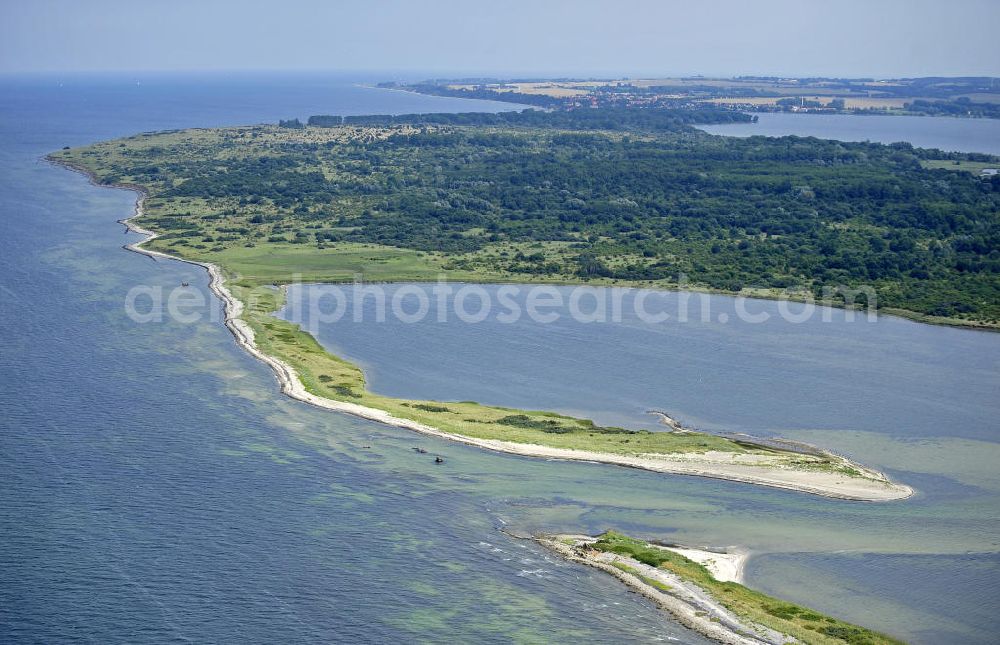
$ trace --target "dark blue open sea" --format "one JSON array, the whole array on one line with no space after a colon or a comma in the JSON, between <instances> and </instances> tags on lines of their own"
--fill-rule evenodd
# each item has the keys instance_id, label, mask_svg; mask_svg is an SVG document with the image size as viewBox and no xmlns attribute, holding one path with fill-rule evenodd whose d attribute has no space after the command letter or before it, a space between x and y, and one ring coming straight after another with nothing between
<instances>
[{"instance_id":1,"label":"dark blue open sea","mask_svg":"<svg viewBox=\"0 0 1000 645\"><path fill-rule=\"evenodd\" d=\"M809 423L803 399L845 379L823 379L816 353L775 355L786 364L794 398L777 383L728 390L753 402L748 429L771 429L850 452L916 486L918 496L897 504L856 504L735 484L578 463L547 462L485 452L310 408L281 396L268 369L240 351L218 321L135 323L124 314L125 293L138 284L171 288L186 280L209 297L206 276L197 268L122 251L130 236L115 221L130 214L134 194L91 186L85 178L42 161L49 151L147 130L254 123L313 114L510 109L509 105L465 102L359 87L380 77L223 75L204 76L9 77L0 79L0 642L585 642L703 641L600 572L553 560L537 547L500 531L599 531L610 527L695 545L748 547L750 585L919 643L991 643L1000 629L1000 452L996 380L999 336L940 328L824 331L815 341L843 343L830 370L852 370L856 343L908 342L896 362L866 375L848 421L880 397L908 413L915 429L837 422L834 405L822 403L818 423ZM642 367L641 377L677 384L673 389L640 388L636 406L655 394L704 426L729 426L739 417L736 404L712 406L726 391L682 384L666 360ZM686 360L712 377L736 347L771 347L782 330L694 329ZM356 330L332 340L372 369L376 389L405 391L406 381L387 376L408 365L407 355L379 353L378 336ZM957 372L949 354L989 377L969 392L921 390L904 370L924 357ZM413 339L411 367L423 387L446 399L466 393L448 372L461 364L457 352L435 370L431 355L447 341L438 329L423 348ZM549 341L553 379L573 368L558 362L558 343L578 347L577 330L567 326ZM616 336L649 332L629 327L592 338L634 349L642 342ZM540 343L529 328L510 351L533 356ZM476 339L457 325L454 341L475 360ZM633 410L601 399L597 412L627 416ZM622 371L607 391L627 391ZM793 342L807 348L809 330L799 330ZM775 375L766 370L741 374L746 380ZM593 390L598 369L580 379ZM580 395L563 407L586 407Z\"/></svg>"}]
</instances>

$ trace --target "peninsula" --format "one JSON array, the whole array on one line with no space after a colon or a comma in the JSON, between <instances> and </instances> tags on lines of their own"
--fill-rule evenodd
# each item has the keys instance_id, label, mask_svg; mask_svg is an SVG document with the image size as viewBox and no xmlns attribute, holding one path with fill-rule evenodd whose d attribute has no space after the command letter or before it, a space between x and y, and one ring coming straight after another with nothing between
<instances>
[{"instance_id":1,"label":"peninsula","mask_svg":"<svg viewBox=\"0 0 1000 645\"><path fill-rule=\"evenodd\" d=\"M96 183L140 191L137 213L129 225L150 237L135 250L201 264L211 271L213 289L226 304L226 322L241 345L275 370L285 393L312 404L484 448L521 455L617 464L654 471L713 477L855 500L887 500L908 497L913 490L846 458L823 452L808 454L696 432L656 432L609 427L555 413L451 402L400 400L369 392L360 368L330 354L298 326L270 315L282 306L283 290L274 288L294 281L345 282L361 273L367 281L419 281L445 277L476 281L585 282L670 287L679 270L691 268L707 288L720 288L731 281L801 278L818 287L833 276L849 277L850 269L832 269L852 254L878 253L876 240L908 249L936 274L956 273L954 255L929 254L924 240L948 238L928 226L943 216L960 232L949 245L975 257L975 238L995 234L995 195L972 175L923 169L914 149L805 140L733 142L694 131L689 124L705 117L703 110L573 114L428 115L354 118L306 128L293 124L152 133L52 154L51 159L89 174ZM997 280L986 272L969 272L955 282L926 280L886 270L884 299L919 310L940 298L967 303L968 316L949 321L993 325ZM926 219L885 219L894 208L893 185L919 195L928 180L950 185L948 202L936 201ZM711 210L737 208L739 197L785 209L786 219L771 222L764 213L733 213L731 222ZM812 257L805 240L811 239L832 254ZM871 197L849 198L859 191L881 191L877 211ZM847 207L835 224L821 218Z\"/></svg>"}]
</instances>

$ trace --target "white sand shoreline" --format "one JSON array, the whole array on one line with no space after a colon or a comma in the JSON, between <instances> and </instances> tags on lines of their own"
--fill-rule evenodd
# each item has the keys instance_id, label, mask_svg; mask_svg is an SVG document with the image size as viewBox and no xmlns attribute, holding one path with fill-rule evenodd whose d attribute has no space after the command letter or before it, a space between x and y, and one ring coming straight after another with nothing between
<instances>
[{"instance_id":1,"label":"white sand shoreline","mask_svg":"<svg viewBox=\"0 0 1000 645\"><path fill-rule=\"evenodd\" d=\"M241 348L270 367L278 380L281 392L292 398L318 407L409 430L498 452L530 457L611 464L670 474L680 474L747 483L853 501L887 501L907 498L915 492L909 486L892 482L883 474L840 457L843 465L865 473L868 477L854 477L831 471L805 470L756 464L731 453L697 453L669 455L623 455L476 438L450 433L370 407L320 397L307 391L292 366L277 358L264 353L256 345L252 328L242 319L243 305L226 287L223 272L214 264L181 258L141 246L159 235L132 222L143 215L143 203L147 195L143 187L132 185L106 185L97 183L93 175L85 170L54 159L48 159L53 163L83 174L96 186L130 190L137 193L134 214L120 221L129 230L145 236L143 240L125 245L126 249L154 258L168 259L202 267L209 273L209 289L223 302L225 324Z\"/></svg>"}]
</instances>

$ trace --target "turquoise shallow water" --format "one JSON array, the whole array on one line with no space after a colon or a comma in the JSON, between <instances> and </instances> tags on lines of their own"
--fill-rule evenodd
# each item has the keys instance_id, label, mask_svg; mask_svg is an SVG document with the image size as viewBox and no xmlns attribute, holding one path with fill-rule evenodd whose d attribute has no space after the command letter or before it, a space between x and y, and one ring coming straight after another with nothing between
<instances>
[{"instance_id":1,"label":"turquoise shallow water","mask_svg":"<svg viewBox=\"0 0 1000 645\"><path fill-rule=\"evenodd\" d=\"M925 431L914 436L803 423L774 429L864 456L917 486L921 495L901 505L852 504L732 484L591 465L538 461L488 453L312 409L280 396L269 370L239 351L207 306L201 322L136 324L124 314L124 294L137 283L171 288L186 280L207 296L205 275L191 266L151 260L119 249L129 237L113 222L131 211L131 194L91 187L83 178L38 160L54 148L155 128L252 122L313 113L468 109L466 104L356 88L352 78L266 78L162 78L130 79L7 79L0 95L0 518L0 641L13 642L89 640L98 642L229 641L267 642L427 640L506 642L513 640L642 642L667 639L703 643L602 574L552 560L537 548L500 532L620 529L692 544L747 546L757 554L748 568L751 583L918 642L990 642L998 626L996 577L999 480L994 419L982 418L975 434ZM688 392L690 419L729 424ZM416 445L447 458L443 467L412 451ZM935 329L934 344L959 331ZM410 364L424 369L414 342Z\"/></svg>"}]
</instances>

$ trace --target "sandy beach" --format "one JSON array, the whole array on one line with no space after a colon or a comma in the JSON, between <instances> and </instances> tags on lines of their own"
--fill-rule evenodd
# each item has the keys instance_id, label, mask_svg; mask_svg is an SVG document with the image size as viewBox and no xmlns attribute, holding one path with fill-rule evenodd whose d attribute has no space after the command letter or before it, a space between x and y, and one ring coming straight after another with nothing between
<instances>
[{"instance_id":1,"label":"sandy beach","mask_svg":"<svg viewBox=\"0 0 1000 645\"><path fill-rule=\"evenodd\" d=\"M749 554L743 551L722 552L685 547L661 546L661 548L677 553L706 567L715 579L724 582L732 582L743 583L743 574L744 566Z\"/></svg>"},{"instance_id":2,"label":"sandy beach","mask_svg":"<svg viewBox=\"0 0 1000 645\"><path fill-rule=\"evenodd\" d=\"M477 438L444 432L436 428L370 407L320 397L307 391L292 366L277 358L264 353L256 345L252 328L241 317L244 305L227 288L222 270L214 264L184 259L142 247L144 243L156 238L157 234L137 225L132 221L142 216L146 193L141 187L133 185L117 185L113 188L131 190L137 193L134 215L119 221L130 230L145 236L144 240L124 246L129 250L152 257L178 261L203 267L210 276L209 288L224 304L224 321L239 346L272 369L283 393L292 398L322 408L493 451L529 457L610 464L669 474L680 474L747 483L841 499L861 501L886 501L904 499L914 493L909 486L892 482L883 474L841 457L835 457L843 468L860 472L865 476L852 476L832 470L801 469L765 455L721 452L624 455ZM49 161L84 174L101 187L87 171L56 160Z\"/></svg>"}]
</instances>

